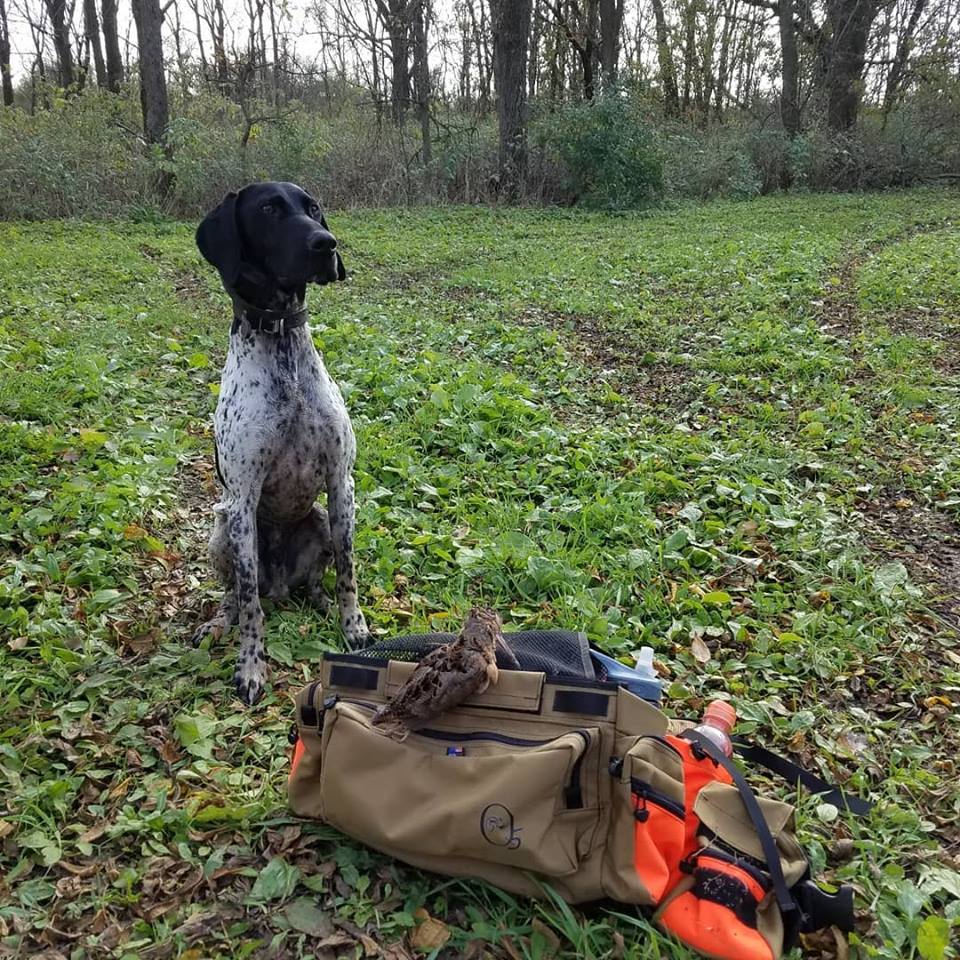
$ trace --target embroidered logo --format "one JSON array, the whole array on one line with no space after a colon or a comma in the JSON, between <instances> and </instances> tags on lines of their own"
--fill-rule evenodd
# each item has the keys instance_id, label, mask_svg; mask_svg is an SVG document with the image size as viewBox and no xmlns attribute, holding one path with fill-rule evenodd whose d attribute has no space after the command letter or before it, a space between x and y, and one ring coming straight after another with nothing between
<instances>
[{"instance_id":1,"label":"embroidered logo","mask_svg":"<svg viewBox=\"0 0 960 960\"><path fill-rule=\"evenodd\" d=\"M492 845L514 850L521 846L521 839L519 835L522 829L515 826L513 815L509 809L498 803L493 803L485 807L481 814L480 827L482 835L486 841Z\"/></svg>"}]
</instances>

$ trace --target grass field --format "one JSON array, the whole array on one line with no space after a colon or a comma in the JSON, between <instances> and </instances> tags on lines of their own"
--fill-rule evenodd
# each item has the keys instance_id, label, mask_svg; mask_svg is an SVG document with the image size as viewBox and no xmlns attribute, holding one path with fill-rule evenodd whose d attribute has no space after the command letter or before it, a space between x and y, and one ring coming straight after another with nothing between
<instances>
[{"instance_id":1,"label":"grass field","mask_svg":"<svg viewBox=\"0 0 960 960\"><path fill-rule=\"evenodd\" d=\"M960 194L928 191L887 195L771 198L616 217L559 211L469 209L359 212L332 216L352 281L311 294L316 341L344 392L358 433L358 571L367 619L378 635L447 627L478 597L500 608L509 627L578 627L615 654L650 643L669 678L669 712L695 716L708 696L729 693L743 718L739 728L879 803L868 823L799 795L800 834L817 872L856 885L859 922L850 957L957 957L949 928L960 929L960 443ZM203 556L215 488L209 425L229 328L226 300L194 249L191 226L171 223L0 224L0 957L407 957L415 953L423 910L447 926L446 957L690 957L642 922L527 903L480 885L419 874L364 851L325 828L290 818L283 804L292 695L340 641L337 621L297 607L267 613L272 685L258 708L244 709L232 695L233 641L193 650L184 639L217 595ZM848 951L830 932L805 942L806 955L845 958Z\"/></svg>"}]
</instances>

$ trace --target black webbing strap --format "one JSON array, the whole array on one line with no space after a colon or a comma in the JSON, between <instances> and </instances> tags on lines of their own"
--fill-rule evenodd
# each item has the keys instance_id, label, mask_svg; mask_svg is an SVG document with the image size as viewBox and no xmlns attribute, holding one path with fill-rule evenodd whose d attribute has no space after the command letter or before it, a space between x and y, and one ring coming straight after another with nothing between
<instances>
[{"instance_id":1,"label":"black webbing strap","mask_svg":"<svg viewBox=\"0 0 960 960\"><path fill-rule=\"evenodd\" d=\"M789 760L770 751L765 748L751 743L740 737L734 737L733 742L737 754L747 761L764 767L794 785L798 782L814 795L822 795L826 801L857 816L867 816L875 805L871 802L849 794Z\"/></svg>"},{"instance_id":2,"label":"black webbing strap","mask_svg":"<svg viewBox=\"0 0 960 960\"><path fill-rule=\"evenodd\" d=\"M777 901L787 930L795 930L799 925L800 909L789 888L783 875L777 845L751 788L737 767L709 740L690 730L681 735L693 743L712 760L729 773L740 795L760 842Z\"/></svg>"}]
</instances>

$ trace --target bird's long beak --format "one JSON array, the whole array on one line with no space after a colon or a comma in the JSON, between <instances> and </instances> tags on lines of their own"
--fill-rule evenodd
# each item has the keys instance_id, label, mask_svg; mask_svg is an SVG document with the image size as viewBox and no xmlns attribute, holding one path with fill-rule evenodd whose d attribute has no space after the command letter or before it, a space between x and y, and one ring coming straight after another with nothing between
<instances>
[{"instance_id":1,"label":"bird's long beak","mask_svg":"<svg viewBox=\"0 0 960 960\"><path fill-rule=\"evenodd\" d=\"M502 655L502 659L509 669L520 670L521 666L516 656L505 640L502 634L497 636L496 644L496 648Z\"/></svg>"}]
</instances>

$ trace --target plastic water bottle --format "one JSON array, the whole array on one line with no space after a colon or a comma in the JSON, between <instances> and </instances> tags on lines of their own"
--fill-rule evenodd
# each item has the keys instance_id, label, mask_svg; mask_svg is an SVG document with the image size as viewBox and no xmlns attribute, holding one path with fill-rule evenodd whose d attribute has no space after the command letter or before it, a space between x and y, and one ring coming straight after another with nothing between
<instances>
[{"instance_id":1,"label":"plastic water bottle","mask_svg":"<svg viewBox=\"0 0 960 960\"><path fill-rule=\"evenodd\" d=\"M708 704L700 724L694 728L695 732L707 739L728 757L733 755L733 745L731 736L736 720L736 711L727 701L715 700Z\"/></svg>"},{"instance_id":2,"label":"plastic water bottle","mask_svg":"<svg viewBox=\"0 0 960 960\"><path fill-rule=\"evenodd\" d=\"M657 674L653 664L654 649L649 646L643 646L635 657L635 671L644 678L657 679Z\"/></svg>"},{"instance_id":3,"label":"plastic water bottle","mask_svg":"<svg viewBox=\"0 0 960 960\"><path fill-rule=\"evenodd\" d=\"M598 678L623 686L639 697L655 705L659 705L662 698L662 683L653 666L653 648L644 646L636 658L636 665L632 668L621 663L615 659L591 649L590 653L595 665L598 669Z\"/></svg>"}]
</instances>

